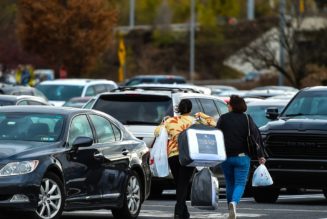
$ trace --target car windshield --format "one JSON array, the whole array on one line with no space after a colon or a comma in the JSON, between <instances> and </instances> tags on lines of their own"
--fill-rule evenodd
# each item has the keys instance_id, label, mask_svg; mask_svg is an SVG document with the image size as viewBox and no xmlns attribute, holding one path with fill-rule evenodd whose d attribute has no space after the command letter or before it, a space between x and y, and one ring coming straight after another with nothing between
<instances>
[{"instance_id":1,"label":"car windshield","mask_svg":"<svg viewBox=\"0 0 327 219\"><path fill-rule=\"evenodd\" d=\"M257 126L260 127L266 124L270 121L267 117L266 119L266 109L272 107L277 108L279 113L280 112L281 112L284 107L285 106L258 106L252 105L254 106L248 106L247 108L247 112L252 118Z\"/></svg>"},{"instance_id":2,"label":"car windshield","mask_svg":"<svg viewBox=\"0 0 327 219\"><path fill-rule=\"evenodd\" d=\"M172 102L171 98L153 95L141 95L134 94L130 95L115 95L101 96L96 102L92 108L106 113L114 117L118 120L125 125L133 124L134 125L138 124L141 125L158 125L162 120L165 116L173 116Z\"/></svg>"},{"instance_id":3,"label":"car windshield","mask_svg":"<svg viewBox=\"0 0 327 219\"><path fill-rule=\"evenodd\" d=\"M327 115L327 96L325 91L305 91L298 94L287 107L281 116L282 117L288 117L306 115Z\"/></svg>"},{"instance_id":4,"label":"car windshield","mask_svg":"<svg viewBox=\"0 0 327 219\"><path fill-rule=\"evenodd\" d=\"M62 131L64 118L62 115L52 114L21 113L10 113L0 113L0 140L18 140L25 141L48 142L53 142L58 141Z\"/></svg>"},{"instance_id":5,"label":"car windshield","mask_svg":"<svg viewBox=\"0 0 327 219\"><path fill-rule=\"evenodd\" d=\"M38 89L46 96L48 100L55 101L67 101L72 98L75 97L81 96L84 86L76 85L58 85L41 84L37 85L37 89Z\"/></svg>"}]
</instances>

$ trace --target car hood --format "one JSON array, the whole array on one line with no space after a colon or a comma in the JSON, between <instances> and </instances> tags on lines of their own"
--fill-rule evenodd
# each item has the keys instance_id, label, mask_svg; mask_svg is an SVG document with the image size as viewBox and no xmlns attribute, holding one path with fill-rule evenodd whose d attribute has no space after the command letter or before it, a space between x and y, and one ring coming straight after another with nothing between
<instances>
[{"instance_id":1,"label":"car hood","mask_svg":"<svg viewBox=\"0 0 327 219\"><path fill-rule=\"evenodd\" d=\"M57 144L59 143L55 143L51 142L52 143L45 142L40 142L12 141L0 141L0 160L6 159L11 157L13 156L17 157L26 156L33 154L39 154L41 150L47 150L44 148L48 147L52 148L52 146Z\"/></svg>"},{"instance_id":2,"label":"car hood","mask_svg":"<svg viewBox=\"0 0 327 219\"><path fill-rule=\"evenodd\" d=\"M280 119L276 121L269 122L264 126L262 126L259 130L264 132L270 130L278 130L282 131L287 130L294 130L303 131L310 130L327 131L327 116L320 116L316 115L318 116L299 116L290 118Z\"/></svg>"}]
</instances>

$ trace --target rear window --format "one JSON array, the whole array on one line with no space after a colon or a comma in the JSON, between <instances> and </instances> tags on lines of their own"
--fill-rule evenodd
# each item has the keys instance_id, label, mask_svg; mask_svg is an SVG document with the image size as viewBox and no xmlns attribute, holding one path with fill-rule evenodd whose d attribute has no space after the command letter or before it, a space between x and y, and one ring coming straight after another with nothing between
<instances>
[{"instance_id":1,"label":"rear window","mask_svg":"<svg viewBox=\"0 0 327 219\"><path fill-rule=\"evenodd\" d=\"M170 97L163 96L147 95L143 95L134 94L130 95L112 95L100 96L94 105L93 109L99 110L112 116L118 120L125 125L137 124L140 125L157 125L161 123L162 119L166 116L173 116L173 112L172 101Z\"/></svg>"},{"instance_id":2,"label":"rear window","mask_svg":"<svg viewBox=\"0 0 327 219\"><path fill-rule=\"evenodd\" d=\"M74 97L78 97L82 95L82 93L84 86L76 85L51 85L43 84L45 85L40 84L36 86L47 98L48 100L55 101L67 101L72 98Z\"/></svg>"}]
</instances>

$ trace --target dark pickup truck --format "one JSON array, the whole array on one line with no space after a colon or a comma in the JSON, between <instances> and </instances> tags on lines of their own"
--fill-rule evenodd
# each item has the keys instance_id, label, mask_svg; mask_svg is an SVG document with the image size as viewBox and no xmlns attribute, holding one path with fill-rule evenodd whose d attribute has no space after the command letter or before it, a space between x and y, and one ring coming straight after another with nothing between
<instances>
[{"instance_id":1,"label":"dark pickup truck","mask_svg":"<svg viewBox=\"0 0 327 219\"><path fill-rule=\"evenodd\" d=\"M257 202L274 202L278 199L279 193L281 188L294 189L300 189L304 188L315 189L321 189L327 199L327 87L316 87L306 88L300 91L296 95L279 115L277 109L268 109L266 114L272 121L260 128L261 132L269 158L266 165L274 181L274 185L271 187L254 189L253 196Z\"/></svg>"}]
</instances>

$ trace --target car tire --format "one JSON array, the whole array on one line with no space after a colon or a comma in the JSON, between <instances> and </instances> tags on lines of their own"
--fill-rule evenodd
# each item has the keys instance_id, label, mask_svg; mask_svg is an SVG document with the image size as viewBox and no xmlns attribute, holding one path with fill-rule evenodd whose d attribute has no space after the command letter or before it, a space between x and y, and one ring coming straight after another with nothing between
<instances>
[{"instance_id":1,"label":"car tire","mask_svg":"<svg viewBox=\"0 0 327 219\"><path fill-rule=\"evenodd\" d=\"M323 189L323 193L326 199L327 199L327 189Z\"/></svg>"},{"instance_id":2,"label":"car tire","mask_svg":"<svg viewBox=\"0 0 327 219\"><path fill-rule=\"evenodd\" d=\"M128 178L126 187L124 193L123 207L119 209L112 209L112 213L115 219L134 219L138 217L141 208L142 202L142 185L139 177L136 173L132 171Z\"/></svg>"},{"instance_id":3,"label":"car tire","mask_svg":"<svg viewBox=\"0 0 327 219\"><path fill-rule=\"evenodd\" d=\"M55 174L50 172L46 174L42 180L40 188L39 199L37 208L33 215L33 218L38 219L58 219L61 217L64 205L65 199L65 195L63 183L59 177ZM49 214L50 211L50 216Z\"/></svg>"},{"instance_id":4,"label":"car tire","mask_svg":"<svg viewBox=\"0 0 327 219\"><path fill-rule=\"evenodd\" d=\"M258 203L275 203L277 200L279 195L280 189L280 188L273 187L269 186L270 187L253 187L252 192L253 192L253 196L254 200Z\"/></svg>"}]
</instances>

